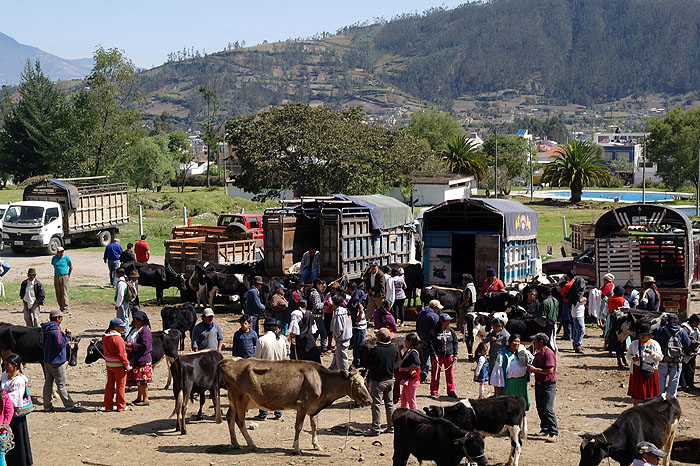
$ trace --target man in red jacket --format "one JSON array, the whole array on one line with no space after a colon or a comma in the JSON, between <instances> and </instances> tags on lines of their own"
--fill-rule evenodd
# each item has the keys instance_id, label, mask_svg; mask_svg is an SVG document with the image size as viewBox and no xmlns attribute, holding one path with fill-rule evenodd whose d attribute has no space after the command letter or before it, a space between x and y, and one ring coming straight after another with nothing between
<instances>
[{"instance_id":1,"label":"man in red jacket","mask_svg":"<svg viewBox=\"0 0 700 466\"><path fill-rule=\"evenodd\" d=\"M137 262L148 262L150 255L150 249L148 244L146 241L147 235L142 235L140 241L136 242L134 246L134 251L136 258Z\"/></svg>"}]
</instances>

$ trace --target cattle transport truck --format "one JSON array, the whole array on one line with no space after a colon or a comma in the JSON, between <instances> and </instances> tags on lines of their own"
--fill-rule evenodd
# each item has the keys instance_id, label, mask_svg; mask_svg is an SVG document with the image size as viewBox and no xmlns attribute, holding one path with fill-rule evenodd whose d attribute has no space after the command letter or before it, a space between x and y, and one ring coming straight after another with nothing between
<instances>
[{"instance_id":1,"label":"cattle transport truck","mask_svg":"<svg viewBox=\"0 0 700 466\"><path fill-rule=\"evenodd\" d=\"M40 250L47 254L55 254L58 247L83 239L92 240L96 245L105 246L110 243L119 231L119 227L129 223L128 208L128 192L126 183L109 183L106 177L88 177L84 178L56 179L48 178L26 187L23 194L23 201L10 204L6 211L2 220L3 224L2 237L5 244L10 243L13 252L20 254L28 250Z\"/></svg>"}]
</instances>

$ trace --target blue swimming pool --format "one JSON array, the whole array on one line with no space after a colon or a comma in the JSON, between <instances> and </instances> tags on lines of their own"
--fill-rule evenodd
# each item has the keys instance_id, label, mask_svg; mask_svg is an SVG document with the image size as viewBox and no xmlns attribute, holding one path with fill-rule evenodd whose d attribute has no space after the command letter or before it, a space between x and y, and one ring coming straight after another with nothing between
<instances>
[{"instance_id":1,"label":"blue swimming pool","mask_svg":"<svg viewBox=\"0 0 700 466\"><path fill-rule=\"evenodd\" d=\"M621 202L642 202L642 191L584 191L582 195L582 200L607 200L611 201L618 197ZM684 193L648 192L645 197L646 202L656 202L673 200L674 196L688 199L692 197L690 194ZM566 190L556 191L545 191L546 196L559 199L567 199L571 196L570 191Z\"/></svg>"}]
</instances>

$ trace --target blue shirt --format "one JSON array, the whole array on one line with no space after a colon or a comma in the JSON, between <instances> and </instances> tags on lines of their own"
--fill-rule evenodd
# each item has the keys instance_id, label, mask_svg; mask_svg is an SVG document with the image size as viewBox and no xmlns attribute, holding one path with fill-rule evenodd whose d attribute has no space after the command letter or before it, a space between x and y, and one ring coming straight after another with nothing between
<instances>
[{"instance_id":1,"label":"blue shirt","mask_svg":"<svg viewBox=\"0 0 700 466\"><path fill-rule=\"evenodd\" d=\"M261 303L259 290L255 287L251 287L246 294L246 300L245 313L249 315L259 315L266 307Z\"/></svg>"},{"instance_id":2,"label":"blue shirt","mask_svg":"<svg viewBox=\"0 0 700 466\"><path fill-rule=\"evenodd\" d=\"M102 259L109 260L113 260L111 261L119 260L123 250L120 244L115 242L112 242L106 246L104 254Z\"/></svg>"},{"instance_id":3,"label":"blue shirt","mask_svg":"<svg viewBox=\"0 0 700 466\"><path fill-rule=\"evenodd\" d=\"M422 343L428 344L432 337L432 331L438 323L439 317L435 311L431 307L426 307L421 310L417 318L416 326L418 335Z\"/></svg>"},{"instance_id":4,"label":"blue shirt","mask_svg":"<svg viewBox=\"0 0 700 466\"><path fill-rule=\"evenodd\" d=\"M57 255L53 256L51 262L54 267L54 275L67 275L69 272L69 267L73 265L69 257L65 254L60 259Z\"/></svg>"},{"instance_id":5,"label":"blue shirt","mask_svg":"<svg viewBox=\"0 0 700 466\"><path fill-rule=\"evenodd\" d=\"M253 356L258 342L258 336L256 332L250 328L248 332L244 332L240 329L234 333L232 353L234 357L249 358Z\"/></svg>"},{"instance_id":6,"label":"blue shirt","mask_svg":"<svg viewBox=\"0 0 700 466\"><path fill-rule=\"evenodd\" d=\"M66 346L71 338L62 331L58 322L51 321L41 325L41 335L44 357L44 362L50 364L62 364L67 361Z\"/></svg>"}]
</instances>

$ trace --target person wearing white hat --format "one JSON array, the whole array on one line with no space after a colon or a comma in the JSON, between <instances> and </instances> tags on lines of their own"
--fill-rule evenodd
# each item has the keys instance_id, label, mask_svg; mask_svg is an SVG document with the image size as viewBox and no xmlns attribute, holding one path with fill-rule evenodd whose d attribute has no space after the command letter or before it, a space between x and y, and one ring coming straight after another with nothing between
<instances>
[{"instance_id":1,"label":"person wearing white hat","mask_svg":"<svg viewBox=\"0 0 700 466\"><path fill-rule=\"evenodd\" d=\"M65 253L64 248L59 246L57 249L57 254L52 257L51 263L54 268L54 285L58 304L61 312L68 313L69 301L69 292L70 278L73 268L71 260Z\"/></svg>"},{"instance_id":2,"label":"person wearing white hat","mask_svg":"<svg viewBox=\"0 0 700 466\"><path fill-rule=\"evenodd\" d=\"M659 312L660 306L660 295L657 286L656 286L654 277L650 276L645 276L643 280L643 292L637 309L652 311L655 312Z\"/></svg>"},{"instance_id":3,"label":"person wearing white hat","mask_svg":"<svg viewBox=\"0 0 700 466\"><path fill-rule=\"evenodd\" d=\"M214 322L214 311L210 308L205 308L202 313L202 321L195 326L192 332L192 351L198 351L207 349L211 349L222 352L224 338L223 331L217 322Z\"/></svg>"},{"instance_id":4,"label":"person wearing white hat","mask_svg":"<svg viewBox=\"0 0 700 466\"><path fill-rule=\"evenodd\" d=\"M421 310L418 315L416 321L416 331L421 341L421 382L425 381L430 371L431 356L430 349L430 340L432 336L433 329L437 326L439 318L438 312L444 308L438 299L429 301L428 305Z\"/></svg>"}]
</instances>

